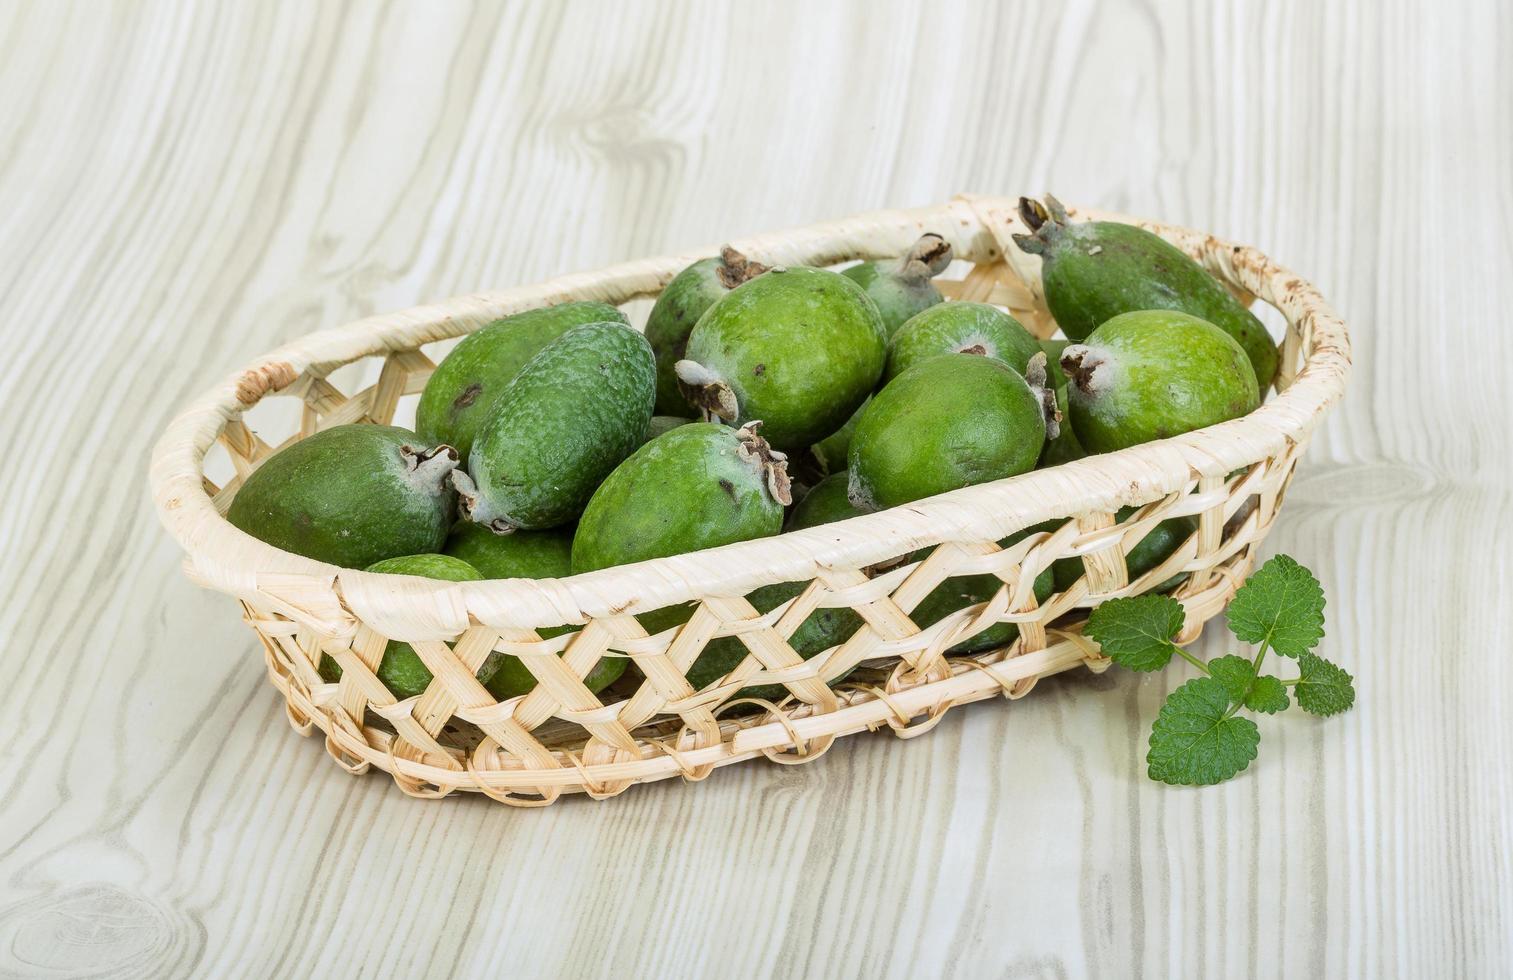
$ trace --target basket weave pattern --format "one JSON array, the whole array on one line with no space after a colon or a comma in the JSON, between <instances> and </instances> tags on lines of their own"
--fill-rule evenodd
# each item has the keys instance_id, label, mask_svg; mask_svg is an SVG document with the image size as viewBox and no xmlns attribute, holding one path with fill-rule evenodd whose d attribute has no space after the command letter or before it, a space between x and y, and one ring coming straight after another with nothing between
<instances>
[{"instance_id":1,"label":"basket weave pattern","mask_svg":"<svg viewBox=\"0 0 1513 980\"><path fill-rule=\"evenodd\" d=\"M678 775L697 781L721 765L761 755L782 764L812 761L844 734L886 727L902 738L929 732L950 707L1000 694L1023 697L1039 678L1080 666L1102 671L1109 664L1080 632L1079 610L1187 574L1175 594L1187 611L1186 643L1229 601L1276 516L1308 435L1345 386L1350 348L1344 328L1313 287L1255 251L1182 229L1137 221L1185 249L1245 299L1257 298L1278 308L1288 322L1276 395L1250 416L1184 436L960 491L834 525L560 580L447 583L339 569L272 549L232 528L222 517L242 480L278 448L335 424L390 421L403 397L420 393L435 364L420 347L470 331L499 316L570 298L621 302L655 294L683 266L715 249L634 263L503 292L465 297L316 334L270 355L205 395L173 422L153 454L153 491L163 520L187 551L186 568L195 581L235 596L264 648L269 678L285 697L290 721L301 734L322 729L330 755L353 773L379 766L411 795L434 797L471 789L513 805L544 806L569 791L610 798L634 784ZM1038 260L1019 253L1008 236L1023 230L1008 199L961 197L939 208L882 212L733 243L766 264L815 265L900 254L925 230L943 234L973 267L961 280L937 282L949 297L1001 304L1042 337L1055 330L1039 293ZM993 597L920 630L909 617L916 605L946 578L987 573L1004 583ZM419 697L396 701L374 674L388 638L409 641L435 678ZM787 639L819 607L849 607L864 623L845 643L804 661ZM1128 582L1123 559L1162 519L1196 515L1199 529L1159 566ZM540 683L523 697L497 703L473 675L493 650L518 656ZM725 679L695 692L683 674L711 639L736 636L749 654ZM299 428L270 443L243 423L241 414L266 396L300 400ZM1085 571L1075 584L1038 605L1032 587L1038 573L1065 557L1080 557ZM950 647L1003 621L1018 624L1019 636L1009 647L971 656L947 656ZM348 396L328 380L334 369L364 358L383 359L377 382ZM600 697L581 680L605 656L629 657L636 669ZM744 596L762 585L809 582L797 599L761 615ZM694 602L687 624L649 637L634 614ZM237 476L218 487L203 476L205 454L217 440L229 454ZM1074 519L1002 549L995 543L1016 530L1059 516ZM742 688L780 683L789 693L779 704L736 696ZM324 684L315 667L325 653L344 668L339 684ZM582 624L578 631L542 640L539 629ZM1140 509L1118 524L1114 512L1128 504Z\"/></svg>"}]
</instances>

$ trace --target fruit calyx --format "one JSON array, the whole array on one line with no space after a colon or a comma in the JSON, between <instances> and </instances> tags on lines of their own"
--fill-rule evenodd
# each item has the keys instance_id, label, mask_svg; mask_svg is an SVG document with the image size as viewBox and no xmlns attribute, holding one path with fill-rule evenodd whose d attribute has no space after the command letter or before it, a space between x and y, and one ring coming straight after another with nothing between
<instances>
[{"instance_id":1,"label":"fruit calyx","mask_svg":"<svg viewBox=\"0 0 1513 980\"><path fill-rule=\"evenodd\" d=\"M404 461L407 473L414 484L428 491L439 491L445 484L448 475L457 469L460 459L457 449L444 443L428 449L402 444L399 450Z\"/></svg>"},{"instance_id":2,"label":"fruit calyx","mask_svg":"<svg viewBox=\"0 0 1513 980\"><path fill-rule=\"evenodd\" d=\"M768 266L751 259L728 244L721 248L721 262L716 271L716 277L726 288L733 289L769 270Z\"/></svg>"},{"instance_id":3,"label":"fruit calyx","mask_svg":"<svg viewBox=\"0 0 1513 980\"><path fill-rule=\"evenodd\" d=\"M679 390L691 405L699 409L704 421L722 421L733 424L740 410L734 391L722 378L697 362L685 359L676 362L674 370Z\"/></svg>"},{"instance_id":4,"label":"fruit calyx","mask_svg":"<svg viewBox=\"0 0 1513 980\"><path fill-rule=\"evenodd\" d=\"M1092 394L1099 386L1100 379L1098 369L1107 363L1107 358L1097 350L1084 344L1073 344L1064 349L1061 359L1061 366L1070 383L1086 394Z\"/></svg>"},{"instance_id":5,"label":"fruit calyx","mask_svg":"<svg viewBox=\"0 0 1513 980\"><path fill-rule=\"evenodd\" d=\"M951 244L938 234L926 232L899 261L899 274L904 278L924 282L940 274L949 266L954 256Z\"/></svg>"},{"instance_id":6,"label":"fruit calyx","mask_svg":"<svg viewBox=\"0 0 1513 980\"><path fill-rule=\"evenodd\" d=\"M494 510L483 500L470 476L463 469L453 469L450 474L452 485L458 494L462 515L469 520L482 525L497 534L504 535L512 533L517 528L501 514Z\"/></svg>"},{"instance_id":7,"label":"fruit calyx","mask_svg":"<svg viewBox=\"0 0 1513 980\"><path fill-rule=\"evenodd\" d=\"M757 468L762 477L769 492L778 503L786 507L792 503L791 485L787 472L787 455L774 449L758 434L762 424L761 420L753 420L737 430L736 434L739 441L738 456Z\"/></svg>"},{"instance_id":8,"label":"fruit calyx","mask_svg":"<svg viewBox=\"0 0 1513 980\"><path fill-rule=\"evenodd\" d=\"M1068 214L1064 206L1053 196L1047 193L1044 204L1027 197L1020 197L1018 205L1019 218L1033 234L1015 234L1011 236L1020 249L1029 254L1044 255L1057 236L1070 224Z\"/></svg>"},{"instance_id":9,"label":"fruit calyx","mask_svg":"<svg viewBox=\"0 0 1513 980\"><path fill-rule=\"evenodd\" d=\"M1057 403L1054 389L1047 384L1047 355L1042 351L1034 355L1027 364L1025 379L1032 391L1039 400L1046 427L1046 436L1049 441L1059 437L1062 417Z\"/></svg>"}]
</instances>

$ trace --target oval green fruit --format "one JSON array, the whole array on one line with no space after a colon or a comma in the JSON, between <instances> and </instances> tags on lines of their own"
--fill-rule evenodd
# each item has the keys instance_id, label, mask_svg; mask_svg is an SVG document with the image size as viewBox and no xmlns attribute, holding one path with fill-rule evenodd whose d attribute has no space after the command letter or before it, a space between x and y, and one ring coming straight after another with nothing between
<instances>
[{"instance_id":1,"label":"oval green fruit","mask_svg":"<svg viewBox=\"0 0 1513 980\"><path fill-rule=\"evenodd\" d=\"M467 561L487 579L521 578L536 579L568 577L571 573L571 553L572 531L565 529L538 531L519 531L506 535L499 535L478 524L462 521L455 526L447 542L446 553ZM493 697L501 701L528 693L538 682L519 657L495 652L489 657L491 674L485 679L481 670L480 679ZM583 682L591 692L597 693L620 677L629 663L625 658L605 657L589 671ZM578 631L577 626L540 627L537 632L543 639Z\"/></svg>"},{"instance_id":2,"label":"oval green fruit","mask_svg":"<svg viewBox=\"0 0 1513 980\"><path fill-rule=\"evenodd\" d=\"M950 353L981 355L1002 361L1023 375L1031 358L1042 350L1039 341L1012 316L989 304L970 302L949 302L934 306L914 316L899 329L890 342L884 378L885 382L925 359Z\"/></svg>"},{"instance_id":3,"label":"oval green fruit","mask_svg":"<svg viewBox=\"0 0 1513 980\"><path fill-rule=\"evenodd\" d=\"M503 533L516 528L537 530L567 524L577 517L600 482L641 444L648 428L654 399L655 371L651 349L643 336L620 323L596 323L574 328L534 356L506 387L479 432L467 463L467 472L453 474L467 518Z\"/></svg>"},{"instance_id":4,"label":"oval green fruit","mask_svg":"<svg viewBox=\"0 0 1513 980\"><path fill-rule=\"evenodd\" d=\"M375 674L395 697L402 700L422 694L432 681L433 675L410 644L399 641L388 641ZM439 554L415 554L391 558L371 565L365 571L376 573L414 576L444 581L460 582L481 580L483 576L469 564L459 559ZM329 683L336 683L342 676L342 667L330 655L323 655L318 667L322 679ZM491 653L477 672L478 679L483 683L497 669L499 656Z\"/></svg>"},{"instance_id":5,"label":"oval green fruit","mask_svg":"<svg viewBox=\"0 0 1513 980\"><path fill-rule=\"evenodd\" d=\"M794 531L860 516L867 512L856 507L850 500L848 494L848 473L843 470L826 477L816 484L794 507L787 521L787 531Z\"/></svg>"},{"instance_id":6,"label":"oval green fruit","mask_svg":"<svg viewBox=\"0 0 1513 980\"><path fill-rule=\"evenodd\" d=\"M780 532L785 508L791 501L784 456L771 450L752 425L737 430L711 422L683 425L642 446L609 475L594 493L579 522L572 548L572 569L575 574L772 535Z\"/></svg>"},{"instance_id":7,"label":"oval green fruit","mask_svg":"<svg viewBox=\"0 0 1513 980\"><path fill-rule=\"evenodd\" d=\"M457 454L450 446L424 448L415 433L397 427L350 423L323 430L282 449L249 475L233 500L226 517L235 527L275 547L346 568L360 568L397 555L437 551L444 541L454 513L454 496L446 481L457 465Z\"/></svg>"},{"instance_id":8,"label":"oval green fruit","mask_svg":"<svg viewBox=\"0 0 1513 980\"><path fill-rule=\"evenodd\" d=\"M869 394L882 374L886 355L885 334L876 306L854 281L836 273L812 268L776 268L731 291L707 310L690 335L686 358L675 366L684 396L708 417L735 424L761 420L764 438L778 451L799 451L838 430Z\"/></svg>"},{"instance_id":9,"label":"oval green fruit","mask_svg":"<svg viewBox=\"0 0 1513 980\"><path fill-rule=\"evenodd\" d=\"M1083 448L1090 453L1109 452L1169 437L1245 415L1259 405L1258 390L1246 354L1230 336L1204 320L1179 312L1152 310L1122 314L1111 319L1088 336L1086 343L1066 347L1061 365L1068 378L1070 421Z\"/></svg>"},{"instance_id":10,"label":"oval green fruit","mask_svg":"<svg viewBox=\"0 0 1513 980\"><path fill-rule=\"evenodd\" d=\"M416 413L416 430L426 442L448 444L457 449L460 459L467 459L477 432L507 384L534 355L569 330L587 323L610 322L629 323L622 311L607 303L585 301L567 303L523 312L491 322L460 341L437 366L421 395Z\"/></svg>"},{"instance_id":11,"label":"oval green fruit","mask_svg":"<svg viewBox=\"0 0 1513 980\"><path fill-rule=\"evenodd\" d=\"M1125 557L1127 579L1132 582L1164 561L1199 528L1197 517L1185 516L1168 519L1157 524ZM1052 563L1056 591L1065 592L1086 572L1081 558L1073 557L1059 559ZM1175 588L1186 576L1184 572L1162 583L1153 591L1165 592ZM1126 505L1116 513L1116 522L1122 522L1130 517L1138 508Z\"/></svg>"},{"instance_id":12,"label":"oval green fruit","mask_svg":"<svg viewBox=\"0 0 1513 980\"><path fill-rule=\"evenodd\" d=\"M844 269L841 273L859 284L876 305L881 315L886 332L890 337L909 319L927 308L943 302L944 298L931 281L948 267L953 257L952 246L939 235L928 233L920 238L908 253L898 258L863 262Z\"/></svg>"},{"instance_id":13,"label":"oval green fruit","mask_svg":"<svg viewBox=\"0 0 1513 980\"><path fill-rule=\"evenodd\" d=\"M1237 341L1247 355L1258 388L1263 391L1275 377L1278 361L1277 347L1262 323L1220 282L1183 251L1153 233L1132 225L1114 222L1069 222L1065 209L1049 195L1045 206L1026 198L1020 198L1020 217L1034 234L1013 236L1025 252L1042 256L1041 274L1048 308L1067 337L1077 342L1086 339L1097 327L1117 315L1142 310L1162 309L1186 313L1209 321Z\"/></svg>"},{"instance_id":14,"label":"oval green fruit","mask_svg":"<svg viewBox=\"0 0 1513 980\"><path fill-rule=\"evenodd\" d=\"M671 280L659 296L648 317L645 334L655 354L657 371L656 411L661 415L678 416L687 414L690 407L677 386L674 365L684 358L690 333L705 311L732 289L766 271L767 267L750 259L727 245L719 257L700 260L687 267Z\"/></svg>"},{"instance_id":15,"label":"oval green fruit","mask_svg":"<svg viewBox=\"0 0 1513 980\"><path fill-rule=\"evenodd\" d=\"M892 381L874 397L858 422L849 450L850 498L860 508L872 510L895 506L963 487L1024 473L1034 467L1048 435L1042 354L1031 364L1029 382L1002 361L965 354L946 354L922 361Z\"/></svg>"}]
</instances>

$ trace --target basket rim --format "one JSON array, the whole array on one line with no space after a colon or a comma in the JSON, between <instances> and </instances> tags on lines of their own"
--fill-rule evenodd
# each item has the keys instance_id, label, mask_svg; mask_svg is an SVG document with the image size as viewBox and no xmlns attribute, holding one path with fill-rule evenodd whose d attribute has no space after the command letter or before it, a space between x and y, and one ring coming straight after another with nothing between
<instances>
[{"instance_id":1,"label":"basket rim","mask_svg":"<svg viewBox=\"0 0 1513 980\"><path fill-rule=\"evenodd\" d=\"M149 477L158 517L186 553L186 570L203 585L240 597L283 598L334 635L351 631L359 620L397 639L447 639L478 622L503 628L535 628L640 612L716 594L741 595L764 583L813 579L833 567L862 567L942 541L996 539L1049 518L1146 503L1200 478L1223 477L1304 439L1343 392L1350 368L1350 341L1344 325L1313 285L1256 251L1197 231L1093 209L1068 208L1079 219L1133 222L1172 240L1221 278L1279 309L1291 330L1305 327L1311 337L1303 365L1288 387L1246 416L1179 436L955 491L834 524L557 579L501 579L456 584L341 568L274 548L232 526L216 509L203 485L202 460L228 421L309 371L320 376L359 358L396 352L464 334L500 316L574 298L618 303L655 294L688 263L718 252L718 247L696 249L498 291L461 296L316 332L265 354L197 397L169 423L153 449ZM961 195L940 206L877 212L732 241L736 247L771 264L817 265L897 254L927 230L946 236L960 258L980 263L1000 260L1032 272L1039 262L1008 245L1010 233L1023 231L1012 198ZM1038 300L1038 275L1024 277Z\"/></svg>"}]
</instances>

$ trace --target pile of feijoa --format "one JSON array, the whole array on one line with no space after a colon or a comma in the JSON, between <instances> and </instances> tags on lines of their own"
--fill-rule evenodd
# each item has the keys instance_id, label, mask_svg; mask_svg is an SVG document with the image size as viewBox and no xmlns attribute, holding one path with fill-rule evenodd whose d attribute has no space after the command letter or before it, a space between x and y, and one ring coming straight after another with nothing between
<instances>
[{"instance_id":1,"label":"pile of feijoa","mask_svg":"<svg viewBox=\"0 0 1513 980\"><path fill-rule=\"evenodd\" d=\"M1174 246L1134 225L1072 222L1049 196L1045 206L1022 198L1021 215L1033 234L1015 237L1022 250L1041 256L1046 302L1065 339L1039 339L999 306L945 299L931 281L953 260L948 242L928 233L905 255L844 268L768 267L731 249L687 267L668 283L639 333L613 305L574 301L505 317L464 338L438 365L419 400L415 431L369 424L335 425L279 451L246 479L227 514L233 525L277 547L339 566L456 581L561 577L798 530L1223 422L1254 410L1276 371L1277 351L1262 325L1220 283ZM920 627L992 596L1002 583L989 574L948 579L913 610ZM843 642L861 623L851 610L822 608L796 629L790 643L806 658ZM408 644L390 643L377 674L398 698L422 693L432 676ZM1196 529L1192 518L1161 523L1127 558L1131 578L1156 567ZM686 672L695 689L719 680L747 656L739 639L711 642ZM536 681L517 658L495 653L477 674L498 699L524 695ZM1041 601L1081 576L1080 558L1045 571L1033 585ZM803 582L762 587L747 598L764 613L800 594ZM654 634L686 622L692 607L669 607L639 617ZM1004 623L957 646L968 653L1011 641L1016 627ZM625 658L606 658L585 680L597 692L625 672ZM320 673L333 682L342 669L328 657ZM782 688L755 688L747 694L777 698Z\"/></svg>"}]
</instances>

